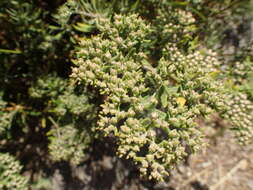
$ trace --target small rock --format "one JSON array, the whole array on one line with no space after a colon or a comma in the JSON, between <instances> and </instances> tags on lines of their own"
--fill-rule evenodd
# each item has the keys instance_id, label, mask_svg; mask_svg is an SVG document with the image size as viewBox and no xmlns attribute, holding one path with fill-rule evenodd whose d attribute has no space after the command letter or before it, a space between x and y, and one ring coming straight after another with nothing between
<instances>
[{"instance_id":1,"label":"small rock","mask_svg":"<svg viewBox=\"0 0 253 190\"><path fill-rule=\"evenodd\" d=\"M253 190L253 180L249 180L247 183L248 187L252 190Z\"/></svg>"}]
</instances>

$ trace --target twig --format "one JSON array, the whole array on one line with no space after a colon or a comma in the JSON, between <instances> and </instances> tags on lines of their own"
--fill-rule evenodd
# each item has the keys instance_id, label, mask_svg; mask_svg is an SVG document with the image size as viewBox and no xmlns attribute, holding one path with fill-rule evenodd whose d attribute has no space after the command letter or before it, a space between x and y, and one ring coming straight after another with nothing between
<instances>
[{"instance_id":1,"label":"twig","mask_svg":"<svg viewBox=\"0 0 253 190\"><path fill-rule=\"evenodd\" d=\"M213 14L210 15L210 17L215 17L219 16L219 15L227 10L232 8L234 6L241 3L242 1L243 0L239 0L232 2L232 3L223 9L213 13Z\"/></svg>"},{"instance_id":2,"label":"twig","mask_svg":"<svg viewBox=\"0 0 253 190\"><path fill-rule=\"evenodd\" d=\"M20 105L12 103L10 104L13 106L9 107L1 108L0 111L12 111L27 110L31 110L32 108L31 107L27 107Z\"/></svg>"},{"instance_id":3,"label":"twig","mask_svg":"<svg viewBox=\"0 0 253 190\"><path fill-rule=\"evenodd\" d=\"M244 159L242 159L239 163L232 168L224 177L219 180L219 182L210 187L210 190L215 190L227 180L239 169L245 165L247 161Z\"/></svg>"},{"instance_id":4,"label":"twig","mask_svg":"<svg viewBox=\"0 0 253 190\"><path fill-rule=\"evenodd\" d=\"M222 175L223 171L222 173L222 168L220 162L218 162L218 174L219 180L220 180L223 174ZM220 190L223 190L223 185L220 185Z\"/></svg>"}]
</instances>

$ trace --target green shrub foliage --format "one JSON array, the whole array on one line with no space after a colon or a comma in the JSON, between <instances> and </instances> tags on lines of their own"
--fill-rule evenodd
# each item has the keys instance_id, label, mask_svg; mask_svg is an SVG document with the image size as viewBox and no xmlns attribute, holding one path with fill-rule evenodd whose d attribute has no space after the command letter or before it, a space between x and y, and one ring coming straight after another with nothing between
<instances>
[{"instance_id":1,"label":"green shrub foliage","mask_svg":"<svg viewBox=\"0 0 253 190\"><path fill-rule=\"evenodd\" d=\"M4 190L6 189L21 190L27 190L27 182L28 182L27 178L24 177L20 175L20 172L22 168L22 166L20 166L19 162L15 160L16 159L7 153L0 153L0 188Z\"/></svg>"},{"instance_id":2,"label":"green shrub foliage","mask_svg":"<svg viewBox=\"0 0 253 190\"><path fill-rule=\"evenodd\" d=\"M230 25L222 28L218 27L224 23L223 16L229 23L240 20L239 13L249 14L248 0L239 1L175 0L72 0L64 1L0 0L0 60L0 189L9 190L14 189L21 190L29 188L33 182L22 176L22 172L26 171L29 176L29 160L25 160L27 147L32 147L49 163L65 161L73 165L83 164L94 148L95 141L103 142L109 138L116 144L116 155L136 164L142 176L159 181L166 179L171 169L191 154L196 153L205 143L205 127L201 127L198 121L208 119L214 112L226 121L226 127L233 130L240 144L250 144L253 140L253 64L251 51L243 50L227 57L221 50L216 51L217 47L222 47L224 30ZM18 160L25 164L22 171Z\"/></svg>"}]
</instances>

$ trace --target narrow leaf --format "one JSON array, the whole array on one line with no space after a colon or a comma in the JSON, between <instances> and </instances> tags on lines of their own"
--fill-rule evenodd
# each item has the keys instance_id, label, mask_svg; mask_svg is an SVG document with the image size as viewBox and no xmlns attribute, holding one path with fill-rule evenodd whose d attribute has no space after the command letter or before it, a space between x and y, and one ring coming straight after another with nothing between
<instances>
[{"instance_id":1,"label":"narrow leaf","mask_svg":"<svg viewBox=\"0 0 253 190\"><path fill-rule=\"evenodd\" d=\"M78 31L88 33L92 31L95 27L91 25L83 23L78 23L75 25L73 25L74 29L76 29Z\"/></svg>"},{"instance_id":2,"label":"narrow leaf","mask_svg":"<svg viewBox=\"0 0 253 190\"><path fill-rule=\"evenodd\" d=\"M162 105L164 108L167 107L168 103L168 94L166 92L162 92L164 93L161 95L161 101Z\"/></svg>"},{"instance_id":3,"label":"narrow leaf","mask_svg":"<svg viewBox=\"0 0 253 190\"><path fill-rule=\"evenodd\" d=\"M23 53L19 50L14 50L4 49L0 49L0 53L9 53L16 54L20 54Z\"/></svg>"}]
</instances>

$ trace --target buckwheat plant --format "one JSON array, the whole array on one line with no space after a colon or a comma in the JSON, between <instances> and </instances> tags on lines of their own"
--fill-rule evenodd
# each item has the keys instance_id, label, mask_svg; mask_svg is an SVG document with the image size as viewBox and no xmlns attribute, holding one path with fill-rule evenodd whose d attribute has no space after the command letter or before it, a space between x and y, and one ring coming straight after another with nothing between
<instances>
[{"instance_id":1,"label":"buckwheat plant","mask_svg":"<svg viewBox=\"0 0 253 190\"><path fill-rule=\"evenodd\" d=\"M187 54L181 53L176 44L170 43L162 50L162 57L155 63L149 57L153 50L153 42L149 40L152 33L151 27L136 14L128 16L115 15L112 22L108 19L99 20L99 28L101 33L88 39L80 39L80 47L73 62L77 65L73 69L72 78L81 83L94 88L104 97L97 125L97 130L102 132L106 136L115 137L118 141L118 155L132 160L139 165L141 174L148 175L150 179L162 180L169 174L168 170L190 153L198 150L203 143L202 139L203 134L196 121L197 116L206 116L216 110L222 110L226 107L224 103L225 97L221 85L213 79L213 75L217 70L219 63L212 52L206 51L202 52L197 51Z\"/></svg>"},{"instance_id":2,"label":"buckwheat plant","mask_svg":"<svg viewBox=\"0 0 253 190\"><path fill-rule=\"evenodd\" d=\"M243 93L237 93L239 92L232 94L229 95L229 99L230 99L227 103L229 109L224 116L229 121L230 121L231 128L235 131L236 136L241 144L249 144L253 142L253 104L252 102L248 100L247 96Z\"/></svg>"},{"instance_id":3,"label":"buckwheat plant","mask_svg":"<svg viewBox=\"0 0 253 190\"><path fill-rule=\"evenodd\" d=\"M0 153L0 189L6 190L4 189L23 190L28 190L28 186L27 185L28 179L21 175L20 173L22 168L19 163L19 162L15 160L12 156L7 153Z\"/></svg>"},{"instance_id":4,"label":"buckwheat plant","mask_svg":"<svg viewBox=\"0 0 253 190\"><path fill-rule=\"evenodd\" d=\"M50 136L49 138L51 142L49 145L49 149L51 156L52 160L59 161L63 160L65 161L69 161L73 164L77 165L81 163L80 162L84 160L85 156L84 149L86 151L90 144L90 137L83 132L83 130L81 134L76 127L75 129L75 126L67 125L69 126L64 126L52 129L50 132Z\"/></svg>"},{"instance_id":5,"label":"buckwheat plant","mask_svg":"<svg viewBox=\"0 0 253 190\"><path fill-rule=\"evenodd\" d=\"M253 72L253 63L248 56L244 61L237 61L233 63L231 67L229 67L229 72L232 77L233 75L233 82L237 84L243 84L247 82L249 78L250 74L251 76Z\"/></svg>"},{"instance_id":6,"label":"buckwheat plant","mask_svg":"<svg viewBox=\"0 0 253 190\"><path fill-rule=\"evenodd\" d=\"M227 65L227 72L229 75L228 85L230 90L227 97L230 100L226 102L227 107L230 109L222 115L228 122L228 126L235 131L235 135L237 138L240 144L253 144L253 105L252 98L253 92L252 87L253 82L252 78L253 68L253 63L248 55L244 60L236 61L230 65Z\"/></svg>"},{"instance_id":7,"label":"buckwheat plant","mask_svg":"<svg viewBox=\"0 0 253 190\"><path fill-rule=\"evenodd\" d=\"M192 39L193 35L196 30L195 19L192 14L193 13L180 9L176 9L169 6L161 6L161 7L157 9L157 15L154 20L155 24L154 26L159 34L162 41L162 42L166 42L171 41L169 42L185 43L185 41Z\"/></svg>"},{"instance_id":8,"label":"buckwheat plant","mask_svg":"<svg viewBox=\"0 0 253 190\"><path fill-rule=\"evenodd\" d=\"M2 98L2 94L0 91L0 142L6 138L10 137L9 136L9 132L11 126L11 122L15 114L15 111L9 110L8 110L7 106L7 102L5 102Z\"/></svg>"},{"instance_id":9,"label":"buckwheat plant","mask_svg":"<svg viewBox=\"0 0 253 190\"><path fill-rule=\"evenodd\" d=\"M47 132L47 136L49 140L49 144L48 146L50 158L54 161L68 161L73 164L78 165L85 159L85 155L90 145L93 134L90 130L94 128L94 124L96 120L96 108L90 101L92 98L92 92L87 92L87 89L76 87L68 83L69 81L56 76L56 74L41 76L29 89L30 96L41 104L40 100L43 99L44 113L45 115L42 127L46 128L48 122L51 126Z\"/></svg>"}]
</instances>

